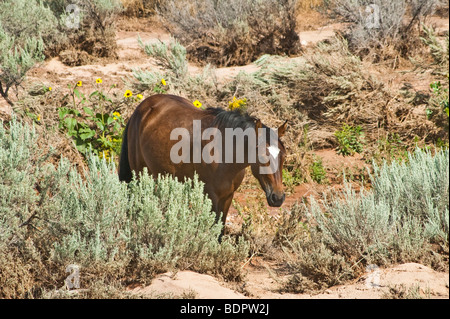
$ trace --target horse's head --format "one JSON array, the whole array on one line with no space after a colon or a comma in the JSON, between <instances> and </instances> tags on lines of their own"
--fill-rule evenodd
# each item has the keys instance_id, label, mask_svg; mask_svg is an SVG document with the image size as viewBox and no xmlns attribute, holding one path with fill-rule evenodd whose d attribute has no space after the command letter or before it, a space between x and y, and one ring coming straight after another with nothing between
<instances>
[{"instance_id":1,"label":"horse's head","mask_svg":"<svg viewBox=\"0 0 450 319\"><path fill-rule=\"evenodd\" d=\"M256 163L251 164L252 174L256 177L264 191L265 191L268 204L272 207L280 207L283 203L285 199L285 194L283 189L282 174L282 169L286 154L286 150L280 139L285 133L287 121L278 128L277 132L263 125L260 120L256 120L255 127L258 138L257 149Z\"/></svg>"}]
</instances>

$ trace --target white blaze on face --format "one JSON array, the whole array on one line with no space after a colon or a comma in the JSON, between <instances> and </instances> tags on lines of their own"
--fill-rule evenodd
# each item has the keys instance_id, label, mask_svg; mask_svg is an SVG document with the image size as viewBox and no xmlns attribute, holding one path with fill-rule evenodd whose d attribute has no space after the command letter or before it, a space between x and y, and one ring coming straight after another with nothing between
<instances>
[{"instance_id":1,"label":"white blaze on face","mask_svg":"<svg viewBox=\"0 0 450 319\"><path fill-rule=\"evenodd\" d=\"M278 156L280 152L280 149L277 147L272 145L267 148L271 156L275 159L277 159Z\"/></svg>"}]
</instances>

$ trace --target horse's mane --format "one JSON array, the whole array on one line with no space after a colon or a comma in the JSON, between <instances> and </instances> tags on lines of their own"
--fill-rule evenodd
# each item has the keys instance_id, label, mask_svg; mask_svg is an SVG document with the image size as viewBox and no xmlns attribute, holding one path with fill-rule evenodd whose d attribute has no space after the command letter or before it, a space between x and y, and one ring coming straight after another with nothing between
<instances>
[{"instance_id":1,"label":"horse's mane","mask_svg":"<svg viewBox=\"0 0 450 319\"><path fill-rule=\"evenodd\" d=\"M242 128L244 131L248 128L254 128L255 124L256 118L249 115L247 113L243 114L238 110L229 111L219 108L209 108L204 111L209 115L215 116L211 125L213 127L217 127L218 129L223 130L226 128Z\"/></svg>"},{"instance_id":2,"label":"horse's mane","mask_svg":"<svg viewBox=\"0 0 450 319\"><path fill-rule=\"evenodd\" d=\"M244 131L248 128L255 128L255 123L257 120L257 118L253 117L246 113L243 113L238 110L228 111L224 109L218 108L207 108L204 112L208 115L214 116L211 126L216 127L223 132L227 128L233 128L231 129L240 128L244 130ZM262 127L266 129L266 141L269 141L271 133L274 131L262 123ZM283 145L281 140L278 141Z\"/></svg>"}]
</instances>

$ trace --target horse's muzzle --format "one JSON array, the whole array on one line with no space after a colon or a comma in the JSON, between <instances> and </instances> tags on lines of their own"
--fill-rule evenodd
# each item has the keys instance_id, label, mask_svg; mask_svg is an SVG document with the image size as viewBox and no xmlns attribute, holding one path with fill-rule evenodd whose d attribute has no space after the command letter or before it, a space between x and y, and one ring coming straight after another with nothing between
<instances>
[{"instance_id":1,"label":"horse's muzzle","mask_svg":"<svg viewBox=\"0 0 450 319\"><path fill-rule=\"evenodd\" d=\"M280 207L283 203L285 199L285 193L277 194L273 192L271 194L267 196L267 201L270 207Z\"/></svg>"}]
</instances>

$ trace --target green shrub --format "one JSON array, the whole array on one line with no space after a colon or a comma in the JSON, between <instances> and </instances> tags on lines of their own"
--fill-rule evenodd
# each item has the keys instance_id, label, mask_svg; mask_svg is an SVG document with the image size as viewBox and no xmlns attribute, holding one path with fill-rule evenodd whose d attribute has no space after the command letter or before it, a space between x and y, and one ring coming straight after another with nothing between
<instances>
[{"instance_id":1,"label":"green shrub","mask_svg":"<svg viewBox=\"0 0 450 319\"><path fill-rule=\"evenodd\" d=\"M307 283L322 287L340 283L345 279L351 279L364 271L364 267L370 264L385 265L403 262L421 262L429 265L438 270L448 270L449 208L449 149L437 152L434 156L429 152L418 149L410 156L406 163L393 161L390 165L384 164L380 167L375 164L372 179L373 189L369 191L362 189L359 194L346 182L344 192L337 191L319 201L312 198L310 204L303 203L294 207L283 229L278 230L280 241L288 248L290 265L298 272L297 277L287 285L289 289L303 289L295 284L303 285ZM305 277L305 281L298 280Z\"/></svg>"},{"instance_id":2,"label":"green shrub","mask_svg":"<svg viewBox=\"0 0 450 319\"><path fill-rule=\"evenodd\" d=\"M173 77L179 79L183 79L187 75L188 69L188 63L186 59L186 48L183 46L176 40L172 42L168 45L164 42L160 41L156 43L144 44L139 36L138 41L139 45L144 51L148 56L155 58L159 66L168 71L172 73Z\"/></svg>"},{"instance_id":3,"label":"green shrub","mask_svg":"<svg viewBox=\"0 0 450 319\"><path fill-rule=\"evenodd\" d=\"M180 95L192 100L212 101L208 106L216 106L217 96L219 94L217 81L215 77L214 70L209 65L203 68L201 74L191 75L188 72L188 63L186 59L186 49L176 40L168 44L168 45L161 41L156 43L144 44L138 37L138 43L147 55L155 59L159 65L163 68L162 72L156 71L148 71L140 69L133 70L134 79L129 79L129 82L136 90L141 91L149 90L153 93L167 93L169 90L171 94Z\"/></svg>"},{"instance_id":4,"label":"green shrub","mask_svg":"<svg viewBox=\"0 0 450 319\"><path fill-rule=\"evenodd\" d=\"M363 150L363 141L364 135L361 126L354 127L344 123L341 130L335 131L335 136L337 140L338 145L337 149L337 153L343 155L343 156L352 155L355 153L361 153Z\"/></svg>"},{"instance_id":5,"label":"green shrub","mask_svg":"<svg viewBox=\"0 0 450 319\"><path fill-rule=\"evenodd\" d=\"M69 264L79 265L81 287L87 289L96 282L102 282L107 285L121 285L128 282L139 282L148 283L156 273L174 269L187 269L219 275L229 280L239 280L241 275L239 265L247 257L248 245L242 240L236 242L225 236L220 244L218 240L223 225L215 223L215 215L211 211L211 202L203 192L203 184L196 178L181 183L170 177L157 176L156 180L145 174L138 180L133 180L129 186L118 181L115 165L92 155L88 157L89 170L82 175L67 160L61 159L57 167L46 162L47 154L41 154L36 144L36 135L34 130L13 120L7 129L0 125L0 296L4 298L17 297L41 297L44 291L60 289L68 275L65 271Z\"/></svg>"},{"instance_id":6,"label":"green shrub","mask_svg":"<svg viewBox=\"0 0 450 319\"><path fill-rule=\"evenodd\" d=\"M5 31L15 39L15 45L19 47L24 47L25 43L30 39L42 39L44 43L45 54L48 56L50 52L54 51L56 46L61 42L65 42L65 35L59 31L59 22L49 7L44 1L30 0L5 0L0 3L0 21Z\"/></svg>"},{"instance_id":7,"label":"green shrub","mask_svg":"<svg viewBox=\"0 0 450 319\"><path fill-rule=\"evenodd\" d=\"M36 38L31 37L27 38L24 37L19 41L12 35L7 32L3 27L1 20L0 21L0 94L10 105L14 104L9 97L9 90L12 88L17 89L24 79L27 72L37 63L44 59L43 52L44 48L42 39L40 37Z\"/></svg>"},{"instance_id":8,"label":"green shrub","mask_svg":"<svg viewBox=\"0 0 450 319\"><path fill-rule=\"evenodd\" d=\"M286 188L287 191L292 193L293 191L294 193L294 187L298 185L300 185L303 180L302 176L301 175L301 171L298 169L291 171L287 169L283 169L282 172L283 183Z\"/></svg>"},{"instance_id":9,"label":"green shrub","mask_svg":"<svg viewBox=\"0 0 450 319\"><path fill-rule=\"evenodd\" d=\"M326 181L326 171L320 158L316 158L313 162L310 167L310 173L312 180L320 184L325 183Z\"/></svg>"}]
</instances>

